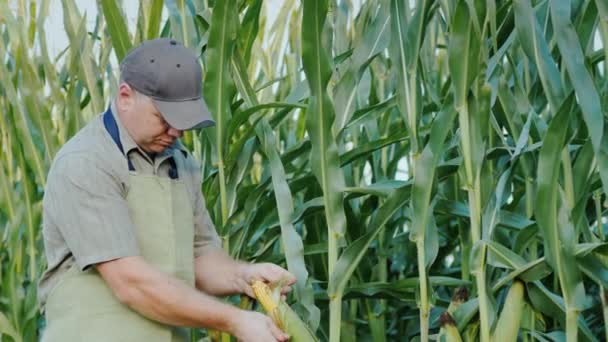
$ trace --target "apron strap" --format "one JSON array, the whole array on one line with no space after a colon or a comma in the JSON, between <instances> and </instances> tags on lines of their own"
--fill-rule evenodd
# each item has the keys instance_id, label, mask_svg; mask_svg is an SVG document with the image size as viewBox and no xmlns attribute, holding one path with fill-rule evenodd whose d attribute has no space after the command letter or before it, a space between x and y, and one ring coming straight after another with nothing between
<instances>
[{"instance_id":1,"label":"apron strap","mask_svg":"<svg viewBox=\"0 0 608 342\"><path fill-rule=\"evenodd\" d=\"M111 110L110 105L107 110L103 116L104 125L107 131L119 149L122 153L127 159L128 163L129 171L136 171L131 161L125 153L120 139L118 127L114 117ZM178 177L177 166L173 157L169 158L170 168L168 174L171 179L177 179Z\"/></svg>"},{"instance_id":2,"label":"apron strap","mask_svg":"<svg viewBox=\"0 0 608 342\"><path fill-rule=\"evenodd\" d=\"M107 131L119 149L122 153L127 159L128 163L129 171L136 171L131 161L125 153L120 139L118 127L111 110L110 105L107 110L103 116L104 125Z\"/></svg>"}]
</instances>

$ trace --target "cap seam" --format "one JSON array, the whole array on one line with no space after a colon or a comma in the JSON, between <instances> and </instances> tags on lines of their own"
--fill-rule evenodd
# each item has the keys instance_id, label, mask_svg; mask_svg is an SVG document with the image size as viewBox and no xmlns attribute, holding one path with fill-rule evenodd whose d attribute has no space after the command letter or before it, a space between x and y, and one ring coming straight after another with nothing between
<instances>
[{"instance_id":1,"label":"cap seam","mask_svg":"<svg viewBox=\"0 0 608 342\"><path fill-rule=\"evenodd\" d=\"M202 96L195 97L191 98L181 99L165 99L149 95L152 99L165 102L185 102L190 101L197 100L201 99Z\"/></svg>"},{"instance_id":2,"label":"cap seam","mask_svg":"<svg viewBox=\"0 0 608 342\"><path fill-rule=\"evenodd\" d=\"M190 101L197 100L201 99L202 96L195 97L183 99L166 99L151 95L140 89L136 86L130 83L125 81L125 83L129 84L129 86L133 88L138 92L155 100L166 102L185 102Z\"/></svg>"}]
</instances>

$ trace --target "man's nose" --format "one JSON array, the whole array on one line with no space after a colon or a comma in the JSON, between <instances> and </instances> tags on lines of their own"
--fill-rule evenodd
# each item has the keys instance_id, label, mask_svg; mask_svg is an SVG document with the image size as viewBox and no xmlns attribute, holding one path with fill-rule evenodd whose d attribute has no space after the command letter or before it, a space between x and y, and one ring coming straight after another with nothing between
<instances>
[{"instance_id":1,"label":"man's nose","mask_svg":"<svg viewBox=\"0 0 608 342\"><path fill-rule=\"evenodd\" d=\"M171 136L177 138L181 138L182 134L183 136L183 131L172 127L169 127L168 131L166 132Z\"/></svg>"}]
</instances>

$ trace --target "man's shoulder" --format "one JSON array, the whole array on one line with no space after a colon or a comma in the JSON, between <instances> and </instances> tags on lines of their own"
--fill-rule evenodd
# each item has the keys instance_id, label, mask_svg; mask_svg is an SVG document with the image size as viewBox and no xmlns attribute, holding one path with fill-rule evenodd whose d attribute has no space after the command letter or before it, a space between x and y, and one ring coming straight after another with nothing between
<instances>
[{"instance_id":1,"label":"man's shoulder","mask_svg":"<svg viewBox=\"0 0 608 342\"><path fill-rule=\"evenodd\" d=\"M106 172L114 172L120 168L124 162L124 157L103 128L100 116L97 116L86 125L65 143L57 153L54 159L49 173L49 177L58 176L64 176L72 174L85 174L92 170L102 170Z\"/></svg>"},{"instance_id":2,"label":"man's shoulder","mask_svg":"<svg viewBox=\"0 0 608 342\"><path fill-rule=\"evenodd\" d=\"M96 116L73 136L60 148L55 157L55 161L59 160L70 154L89 153L93 153L97 152L103 148L105 138L101 129L100 116Z\"/></svg>"}]
</instances>

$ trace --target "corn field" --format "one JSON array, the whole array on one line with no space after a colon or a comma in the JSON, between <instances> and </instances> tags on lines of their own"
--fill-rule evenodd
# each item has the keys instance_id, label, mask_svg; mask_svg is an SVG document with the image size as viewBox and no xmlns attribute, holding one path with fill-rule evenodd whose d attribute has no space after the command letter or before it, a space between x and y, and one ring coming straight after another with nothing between
<instances>
[{"instance_id":1,"label":"corn field","mask_svg":"<svg viewBox=\"0 0 608 342\"><path fill-rule=\"evenodd\" d=\"M131 47L147 39L172 36L199 53L204 72L204 96L216 121L216 127L186 133L182 141L202 163L204 197L226 250L237 259L282 264L299 280L288 302L321 341L604 341L608 339L608 213L608 2L604 0L397 0L287 0L278 2L274 24L268 21L267 3L261 0L140 0L136 25L128 25L119 0L100 0L93 30L86 29L90 14L83 13L72 0L62 0L60 8L52 8L48 0L0 2L0 302L0 341L37 341L45 323L38 309L36 284L46 266L41 233L41 204L47 173L56 151L89 120L106 109L118 84L117 64ZM69 44L58 56L50 55L44 20L55 11L62 11ZM207 339L228 341L229 337L192 329L192 341ZM242 297L225 299L244 308L259 309L259 304Z\"/></svg>"}]
</instances>

